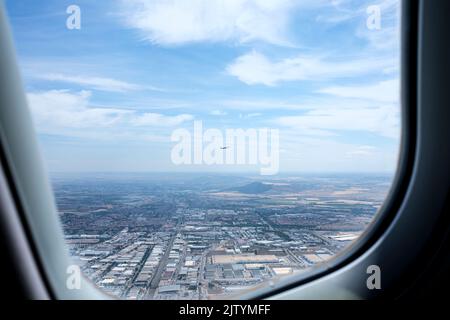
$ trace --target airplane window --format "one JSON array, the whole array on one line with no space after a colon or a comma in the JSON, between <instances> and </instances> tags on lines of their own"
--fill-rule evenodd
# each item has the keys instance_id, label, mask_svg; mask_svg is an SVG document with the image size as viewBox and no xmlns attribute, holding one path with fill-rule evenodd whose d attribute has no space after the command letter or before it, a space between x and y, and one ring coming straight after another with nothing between
<instances>
[{"instance_id":1,"label":"airplane window","mask_svg":"<svg viewBox=\"0 0 450 320\"><path fill-rule=\"evenodd\" d=\"M306 0L164 1L160 0L64 1L54 0L36 1L6 0L6 4L29 104L53 188L68 249L75 265L104 292L121 299L218 299L231 298L296 274L332 259L360 237L375 218L387 195L396 171L400 142L400 70L399 1Z\"/></svg>"}]
</instances>

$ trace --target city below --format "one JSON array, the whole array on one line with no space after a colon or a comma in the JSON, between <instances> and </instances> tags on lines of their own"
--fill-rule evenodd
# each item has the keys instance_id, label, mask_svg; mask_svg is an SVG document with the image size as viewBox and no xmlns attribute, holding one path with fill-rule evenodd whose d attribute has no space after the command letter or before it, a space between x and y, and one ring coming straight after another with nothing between
<instances>
[{"instance_id":1,"label":"city below","mask_svg":"<svg viewBox=\"0 0 450 320\"><path fill-rule=\"evenodd\" d=\"M71 255L87 277L106 293L118 298L134 300L165 299L230 299L249 292L252 288L261 287L284 277L299 273L310 267L328 260L358 238L374 217L384 200L393 176L372 174L282 175L272 177L216 174L56 174L52 179L57 203Z\"/></svg>"}]
</instances>

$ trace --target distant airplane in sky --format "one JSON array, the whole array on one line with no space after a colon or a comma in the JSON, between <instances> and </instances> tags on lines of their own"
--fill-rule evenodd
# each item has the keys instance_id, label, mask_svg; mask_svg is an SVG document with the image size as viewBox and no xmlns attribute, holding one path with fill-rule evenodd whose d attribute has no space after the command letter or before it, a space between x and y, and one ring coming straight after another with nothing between
<instances>
[{"instance_id":1,"label":"distant airplane in sky","mask_svg":"<svg viewBox=\"0 0 450 320\"><path fill-rule=\"evenodd\" d=\"M221 147L221 150L225 150L229 148L228 146L224 146L226 147Z\"/></svg>"}]
</instances>

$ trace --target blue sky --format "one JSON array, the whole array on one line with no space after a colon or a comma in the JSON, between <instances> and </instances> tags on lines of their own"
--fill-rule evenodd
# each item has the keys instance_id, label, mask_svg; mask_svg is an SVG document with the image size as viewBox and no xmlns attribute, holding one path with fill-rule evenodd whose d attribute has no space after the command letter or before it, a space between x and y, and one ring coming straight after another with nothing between
<instances>
[{"instance_id":1,"label":"blue sky","mask_svg":"<svg viewBox=\"0 0 450 320\"><path fill-rule=\"evenodd\" d=\"M280 130L280 171L321 172L391 172L395 170L400 139L398 1L297 0L201 0L65 1L59 0L37 1L6 0L6 5L12 27L26 90L44 155L50 171L235 171L256 169L251 167L207 166L176 167L170 161L171 133L178 128L192 128L193 120L202 120L205 128L275 128ZM66 8L73 3L81 8L81 30L66 29ZM366 25L369 5L379 5L381 10L381 30L369 30Z\"/></svg>"}]
</instances>

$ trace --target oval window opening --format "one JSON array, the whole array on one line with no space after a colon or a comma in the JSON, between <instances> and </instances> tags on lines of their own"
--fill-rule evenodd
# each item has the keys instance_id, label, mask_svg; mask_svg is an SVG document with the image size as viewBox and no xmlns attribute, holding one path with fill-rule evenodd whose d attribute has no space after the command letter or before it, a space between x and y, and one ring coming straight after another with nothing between
<instances>
[{"instance_id":1,"label":"oval window opening","mask_svg":"<svg viewBox=\"0 0 450 320\"><path fill-rule=\"evenodd\" d=\"M124 299L229 299L299 273L331 259L355 241L375 218L387 195L396 171L400 142L400 70L399 1L308 1L281 0L197 1L193 2L145 0L101 2L77 1L76 5L66 6L55 0L35 2L6 0L6 5L13 31L30 107L50 176L68 249L76 266L105 293Z\"/></svg>"}]
</instances>

